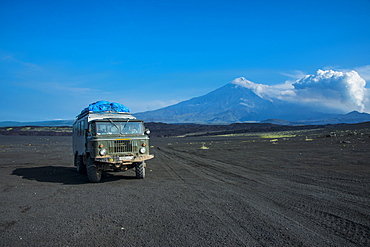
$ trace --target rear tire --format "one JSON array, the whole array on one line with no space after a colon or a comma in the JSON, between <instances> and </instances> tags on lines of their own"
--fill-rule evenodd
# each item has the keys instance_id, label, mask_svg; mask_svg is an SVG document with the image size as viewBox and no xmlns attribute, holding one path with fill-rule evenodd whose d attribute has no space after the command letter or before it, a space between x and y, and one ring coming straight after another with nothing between
<instances>
[{"instance_id":1,"label":"rear tire","mask_svg":"<svg viewBox=\"0 0 370 247\"><path fill-rule=\"evenodd\" d=\"M146 165L144 161L142 162L140 162L136 163L135 169L136 177L136 178L140 179L144 179L145 177L145 165Z\"/></svg>"},{"instance_id":2,"label":"rear tire","mask_svg":"<svg viewBox=\"0 0 370 247\"><path fill-rule=\"evenodd\" d=\"M82 174L86 174L86 166L83 162L83 157L77 154L75 156L75 165L78 173Z\"/></svg>"},{"instance_id":3,"label":"rear tire","mask_svg":"<svg viewBox=\"0 0 370 247\"><path fill-rule=\"evenodd\" d=\"M87 176L89 181L95 183L97 183L101 181L102 175L102 170L97 166L95 161L94 160L94 159L89 156L88 158L87 171Z\"/></svg>"}]
</instances>

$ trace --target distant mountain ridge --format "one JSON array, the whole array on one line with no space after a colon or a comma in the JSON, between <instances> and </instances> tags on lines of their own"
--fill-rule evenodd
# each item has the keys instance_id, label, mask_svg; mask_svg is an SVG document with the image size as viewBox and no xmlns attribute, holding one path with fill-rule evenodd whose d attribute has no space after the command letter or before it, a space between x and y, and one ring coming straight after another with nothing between
<instances>
[{"instance_id":1,"label":"distant mountain ridge","mask_svg":"<svg viewBox=\"0 0 370 247\"><path fill-rule=\"evenodd\" d=\"M221 124L252 122L260 122L283 123L287 125L321 124L342 123L356 123L370 121L370 114L364 113L360 113L355 111L347 114L339 114L334 111L330 113L321 111L315 107L311 107L296 103L289 102L277 99L264 98L258 95L250 88L241 86L239 82L246 83L250 82L244 78L238 78L232 82L205 95L187 100L161 109L134 114L137 118L142 119L148 122L181 123ZM252 87L258 84L250 83Z\"/></svg>"},{"instance_id":2,"label":"distant mountain ridge","mask_svg":"<svg viewBox=\"0 0 370 247\"><path fill-rule=\"evenodd\" d=\"M268 123L282 125L316 125L337 124L343 123L348 124L353 124L365 122L370 122L370 114L364 113L360 113L357 111L352 111L352 112L345 114L338 114L334 115L328 114L326 117L322 116L322 118L310 119L295 121L290 121L279 119L269 119L261 121L259 122L262 123Z\"/></svg>"},{"instance_id":3,"label":"distant mountain ridge","mask_svg":"<svg viewBox=\"0 0 370 247\"><path fill-rule=\"evenodd\" d=\"M0 122L0 127L9 127L28 126L72 126L75 120L52 120L50 121L43 121L27 122L9 121L4 121Z\"/></svg>"}]
</instances>

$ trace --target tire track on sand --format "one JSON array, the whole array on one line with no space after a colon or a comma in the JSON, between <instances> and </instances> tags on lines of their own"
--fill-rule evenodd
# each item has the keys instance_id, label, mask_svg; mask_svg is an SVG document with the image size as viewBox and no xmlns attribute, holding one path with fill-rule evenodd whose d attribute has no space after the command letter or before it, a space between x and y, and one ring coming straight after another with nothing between
<instances>
[{"instance_id":1,"label":"tire track on sand","mask_svg":"<svg viewBox=\"0 0 370 247\"><path fill-rule=\"evenodd\" d=\"M187 166L189 165L184 164L184 160L174 155L170 152L166 152L161 148L157 146L156 158L168 173L175 179L181 181L181 186L192 193L196 193L199 195L196 197L201 199L198 201L202 203L204 208L209 210L212 215L217 218L221 225L224 229L228 229L239 241L241 246L262 246L252 235L248 234L243 227L234 218L227 214L225 210L217 206L212 198L203 191L198 188L199 184L194 183L194 181L204 181L204 183L208 183L223 182L223 180L217 179L212 176L194 171L194 168ZM201 180L204 178L205 180Z\"/></svg>"},{"instance_id":2,"label":"tire track on sand","mask_svg":"<svg viewBox=\"0 0 370 247\"><path fill-rule=\"evenodd\" d=\"M306 228L306 231L311 231L310 235L320 239L318 243L328 243L328 239L323 232L326 232L336 238L342 238L348 240L354 244L367 245L370 238L369 227L358 222L353 221L349 219L344 215L328 211L330 208L320 206L319 203L313 202L301 203L309 199L311 193L333 194L324 187L308 185L290 181L283 181L279 178L248 169L244 167L240 167L204 158L169 148L160 148L161 154L166 160L170 160L176 167L168 167L181 178L182 174L174 171L180 166L188 172L192 173L196 176L209 181L220 184L226 183L231 184L233 188L226 188L237 197L252 201L257 205L261 205L260 211L263 204L265 217L269 218L271 213L288 222L285 224L296 225ZM228 214L223 208L215 207L213 203L206 203L209 208L216 214L229 219L228 225L233 227L234 232L244 228L246 225L238 223L239 220L233 215ZM197 191L203 198L207 198L209 202L214 201L208 195L207 191L201 191L198 186ZM242 184L247 185L244 189L237 188ZM282 188L285 192L284 195L280 195ZM190 181L183 179L184 182L189 184ZM309 229L317 229L312 231Z\"/></svg>"}]
</instances>

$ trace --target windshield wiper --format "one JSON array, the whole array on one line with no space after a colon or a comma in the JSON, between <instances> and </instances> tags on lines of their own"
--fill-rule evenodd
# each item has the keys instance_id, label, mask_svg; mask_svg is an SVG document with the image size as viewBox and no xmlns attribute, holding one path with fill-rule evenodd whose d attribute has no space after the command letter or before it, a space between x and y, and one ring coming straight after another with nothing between
<instances>
[{"instance_id":1,"label":"windshield wiper","mask_svg":"<svg viewBox=\"0 0 370 247\"><path fill-rule=\"evenodd\" d=\"M112 119L108 118L108 119L119 131L122 136L122 131L121 130L116 123L114 123Z\"/></svg>"},{"instance_id":2,"label":"windshield wiper","mask_svg":"<svg viewBox=\"0 0 370 247\"><path fill-rule=\"evenodd\" d=\"M123 131L127 125L129 121L129 120L128 118L125 124L122 129Z\"/></svg>"}]
</instances>

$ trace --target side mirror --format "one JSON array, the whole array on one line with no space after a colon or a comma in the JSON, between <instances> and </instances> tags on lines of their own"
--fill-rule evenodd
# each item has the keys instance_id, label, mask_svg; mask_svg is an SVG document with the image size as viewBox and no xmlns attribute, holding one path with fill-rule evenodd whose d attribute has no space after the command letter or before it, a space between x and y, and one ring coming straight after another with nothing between
<instances>
[{"instance_id":1,"label":"side mirror","mask_svg":"<svg viewBox=\"0 0 370 247\"><path fill-rule=\"evenodd\" d=\"M150 134L150 130L149 129L145 129L144 134L149 135Z\"/></svg>"}]
</instances>

